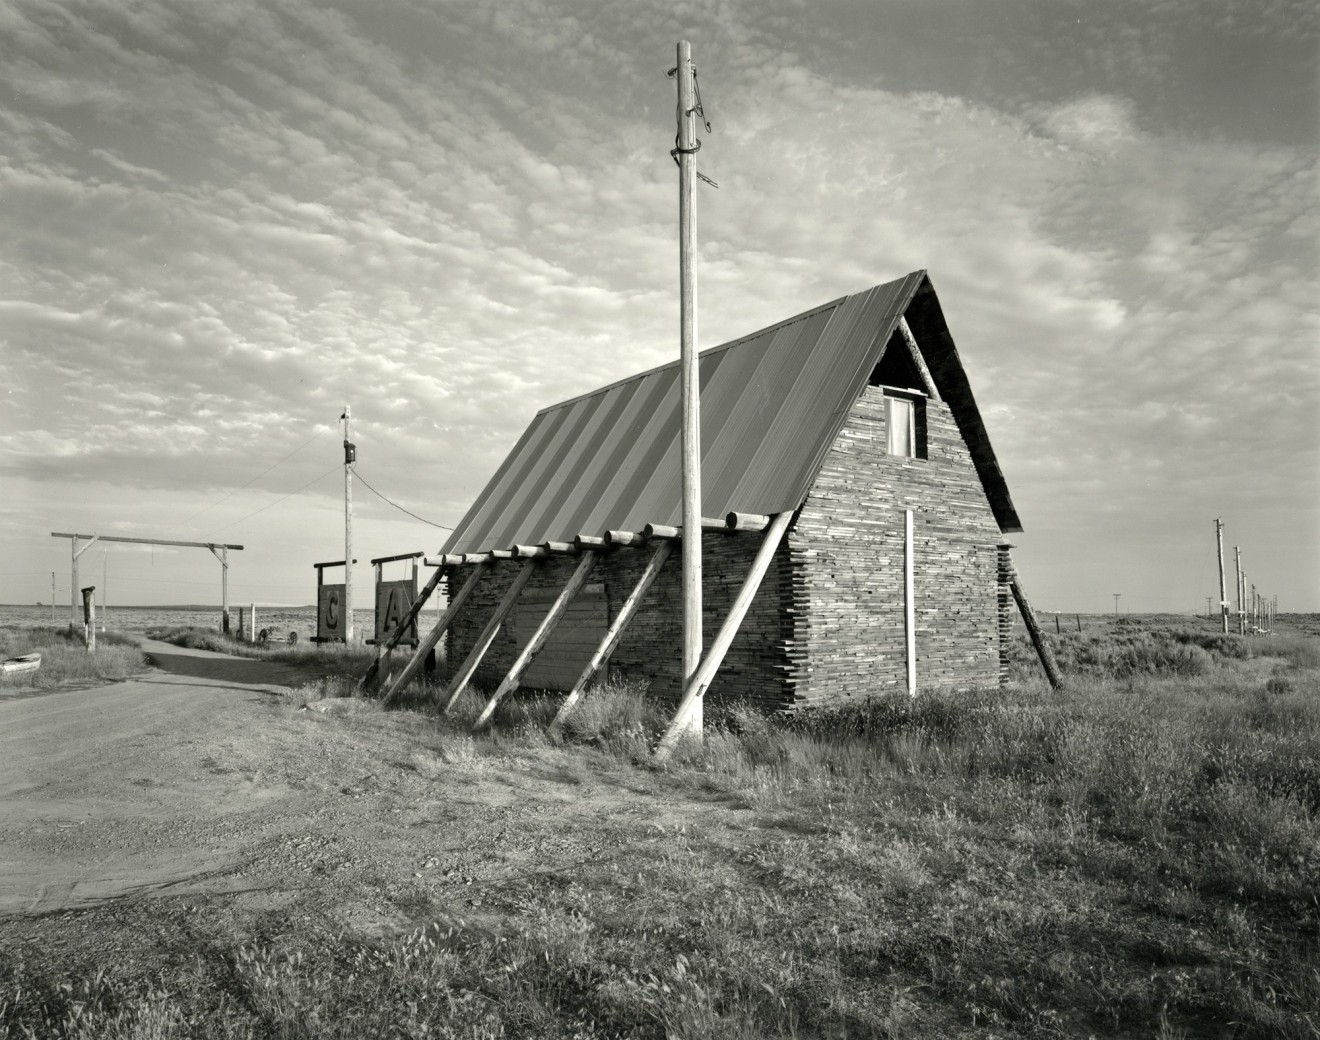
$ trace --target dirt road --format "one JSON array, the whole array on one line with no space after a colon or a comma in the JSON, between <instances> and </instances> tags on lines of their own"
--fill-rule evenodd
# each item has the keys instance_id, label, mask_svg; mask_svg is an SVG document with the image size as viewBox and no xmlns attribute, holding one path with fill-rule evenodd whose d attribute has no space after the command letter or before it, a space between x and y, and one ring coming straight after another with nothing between
<instances>
[{"instance_id":1,"label":"dirt road","mask_svg":"<svg viewBox=\"0 0 1320 1040\"><path fill-rule=\"evenodd\" d=\"M143 941L189 950L188 932L202 906L207 930L264 931L307 917L358 933L382 933L445 917L479 923L483 905L521 879L567 871L665 823L668 809L643 789L609 786L558 751L487 759L469 739L440 733L432 718L406 712L383 713L361 700L320 701L304 708L297 669L147 642L155 670L131 680L99 687L58 690L0 700L0 948L36 938L46 957L64 950L95 960Z\"/></svg>"},{"instance_id":2,"label":"dirt road","mask_svg":"<svg viewBox=\"0 0 1320 1040\"><path fill-rule=\"evenodd\" d=\"M286 700L299 677L293 668L144 641L160 671L108 686L58 689L0 702L0 913L43 913L133 893L213 887L243 862L252 810L295 793L279 766L279 740L269 726L252 724Z\"/></svg>"}]
</instances>

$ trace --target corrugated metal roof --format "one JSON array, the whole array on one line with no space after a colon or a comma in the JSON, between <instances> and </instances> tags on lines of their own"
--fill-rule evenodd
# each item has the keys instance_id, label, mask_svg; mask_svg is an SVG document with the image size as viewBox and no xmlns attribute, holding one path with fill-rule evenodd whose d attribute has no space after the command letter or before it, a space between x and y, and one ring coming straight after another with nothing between
<instances>
[{"instance_id":1,"label":"corrugated metal roof","mask_svg":"<svg viewBox=\"0 0 1320 1040\"><path fill-rule=\"evenodd\" d=\"M700 353L702 474L702 515L722 516L731 511L771 514L796 508L803 501L824 457L899 320L918 294L925 303L920 319L932 348L919 336L926 358L968 441L1002 530L1016 530L1017 519L939 309L924 270L832 302L771 327ZM608 529L639 530L648 522L678 526L681 516L679 365L677 361L540 411L441 551L471 552L602 534Z\"/></svg>"}]
</instances>

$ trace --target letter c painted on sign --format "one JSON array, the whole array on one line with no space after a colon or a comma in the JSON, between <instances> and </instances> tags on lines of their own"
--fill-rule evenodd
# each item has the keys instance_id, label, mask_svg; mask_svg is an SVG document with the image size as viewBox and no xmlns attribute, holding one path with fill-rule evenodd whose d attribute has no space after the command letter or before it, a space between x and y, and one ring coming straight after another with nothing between
<instances>
[{"instance_id":1,"label":"letter c painted on sign","mask_svg":"<svg viewBox=\"0 0 1320 1040\"><path fill-rule=\"evenodd\" d=\"M339 599L338 594L332 592L327 598L326 622L330 629L338 628L340 619L339 614Z\"/></svg>"}]
</instances>

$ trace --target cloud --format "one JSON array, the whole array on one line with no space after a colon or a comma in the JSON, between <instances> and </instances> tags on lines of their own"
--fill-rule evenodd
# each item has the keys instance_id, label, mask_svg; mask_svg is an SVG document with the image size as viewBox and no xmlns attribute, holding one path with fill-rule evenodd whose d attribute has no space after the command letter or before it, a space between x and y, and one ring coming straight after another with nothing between
<instances>
[{"instance_id":1,"label":"cloud","mask_svg":"<svg viewBox=\"0 0 1320 1040\"><path fill-rule=\"evenodd\" d=\"M713 126L697 164L722 186L699 189L701 343L708 346L920 266L930 269L1029 528L1056 538L1096 508L1140 511L1151 486L1205 504L1244 481L1287 474L1276 445L1315 448L1314 163L1301 149L1172 127L1152 99L1159 57L1178 53L1160 12L1130 55L1114 42L1115 17L1094 13L1074 30L1087 76L1039 62L1040 94L959 79L959 39L978 39L1019 70L1065 36L956 21L947 41L877 32L867 18L785 4L671 7L563 4L324 6L289 3L87 5L72 13L20 2L0 17L9 60L0 75L18 102L1 116L0 187L7 204L0 338L19 387L0 415L15 448L0 459L0 480L103 481L123 491L106 501L152 520L136 499L170 503L170 523L197 511L196 498L233 491L354 405L364 474L428 514L456 520L536 409L673 357L677 322L672 83L663 76L681 32L698 40L703 94ZM336 463L332 437L192 526L229 522L315 479ZM330 479L306 492L318 512L336 493Z\"/></svg>"},{"instance_id":2,"label":"cloud","mask_svg":"<svg viewBox=\"0 0 1320 1040\"><path fill-rule=\"evenodd\" d=\"M1043 128L1049 135L1064 145L1106 154L1136 139L1132 103L1125 99L1111 96L1093 95L1044 110L1040 117Z\"/></svg>"}]
</instances>

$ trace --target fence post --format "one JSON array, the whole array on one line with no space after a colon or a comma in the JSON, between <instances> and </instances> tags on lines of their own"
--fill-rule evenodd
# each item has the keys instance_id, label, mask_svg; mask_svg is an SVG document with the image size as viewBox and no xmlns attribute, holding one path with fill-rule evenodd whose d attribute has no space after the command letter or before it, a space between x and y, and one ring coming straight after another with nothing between
<instances>
[{"instance_id":1,"label":"fence post","mask_svg":"<svg viewBox=\"0 0 1320 1040\"><path fill-rule=\"evenodd\" d=\"M81 589L83 601L84 623L84 639L89 653L95 652L96 646L95 611L95 601L94 597L95 585Z\"/></svg>"}]
</instances>

